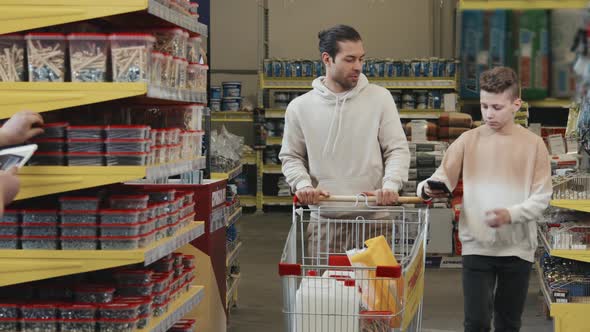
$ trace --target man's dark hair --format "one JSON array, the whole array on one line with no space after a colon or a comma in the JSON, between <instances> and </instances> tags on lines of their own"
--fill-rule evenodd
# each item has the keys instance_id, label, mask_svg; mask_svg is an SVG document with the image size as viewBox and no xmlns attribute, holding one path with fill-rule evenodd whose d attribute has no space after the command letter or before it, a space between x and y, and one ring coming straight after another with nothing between
<instances>
[{"instance_id":1,"label":"man's dark hair","mask_svg":"<svg viewBox=\"0 0 590 332\"><path fill-rule=\"evenodd\" d=\"M319 48L320 54L324 53L324 52L328 53L334 62L336 56L340 50L339 49L338 42L345 41L360 41L361 37L359 33L353 28L349 26L345 25L338 25L319 32L318 36L319 40Z\"/></svg>"}]
</instances>

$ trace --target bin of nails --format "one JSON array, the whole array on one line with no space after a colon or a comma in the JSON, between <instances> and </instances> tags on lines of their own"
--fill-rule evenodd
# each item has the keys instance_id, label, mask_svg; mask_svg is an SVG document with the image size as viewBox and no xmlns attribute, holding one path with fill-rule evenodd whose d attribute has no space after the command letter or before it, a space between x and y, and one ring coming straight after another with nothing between
<instances>
[{"instance_id":1,"label":"bin of nails","mask_svg":"<svg viewBox=\"0 0 590 332\"><path fill-rule=\"evenodd\" d=\"M53 33L31 33L24 36L27 43L27 50L29 74L29 82L64 82L65 74L65 63L66 41L65 35Z\"/></svg>"},{"instance_id":2,"label":"bin of nails","mask_svg":"<svg viewBox=\"0 0 590 332\"><path fill-rule=\"evenodd\" d=\"M147 82L148 78L148 62L155 39L152 35L144 34L121 33L119 34L113 34L109 36L111 47L112 71L113 81L118 82Z\"/></svg>"},{"instance_id":3,"label":"bin of nails","mask_svg":"<svg viewBox=\"0 0 590 332\"><path fill-rule=\"evenodd\" d=\"M96 316L97 307L93 304L71 303L60 304L57 308L59 313L59 317L62 321L69 320L93 320Z\"/></svg>"},{"instance_id":4,"label":"bin of nails","mask_svg":"<svg viewBox=\"0 0 590 332\"><path fill-rule=\"evenodd\" d=\"M98 329L99 332L134 332L137 326L139 318L133 319L115 319L111 320L107 319L99 319L97 323Z\"/></svg>"},{"instance_id":5,"label":"bin of nails","mask_svg":"<svg viewBox=\"0 0 590 332\"><path fill-rule=\"evenodd\" d=\"M59 323L57 319L22 319L22 332L59 332Z\"/></svg>"},{"instance_id":6,"label":"bin of nails","mask_svg":"<svg viewBox=\"0 0 590 332\"><path fill-rule=\"evenodd\" d=\"M67 36L69 43L70 70L71 74L72 82L105 82L107 78L108 39L106 34L88 33L74 33Z\"/></svg>"},{"instance_id":7,"label":"bin of nails","mask_svg":"<svg viewBox=\"0 0 590 332\"><path fill-rule=\"evenodd\" d=\"M140 304L138 303L123 303L113 302L115 303L100 304L98 307L99 315L100 319L106 319L110 320L115 319L117 320L122 319L126 320L135 319L139 316L138 315Z\"/></svg>"},{"instance_id":8,"label":"bin of nails","mask_svg":"<svg viewBox=\"0 0 590 332\"><path fill-rule=\"evenodd\" d=\"M98 210L100 200L95 197L90 197L64 196L59 199L60 203L61 210L66 211L94 211Z\"/></svg>"},{"instance_id":9,"label":"bin of nails","mask_svg":"<svg viewBox=\"0 0 590 332\"><path fill-rule=\"evenodd\" d=\"M98 249L98 236L65 236L61 235L61 246L62 250L94 250Z\"/></svg>"},{"instance_id":10,"label":"bin of nails","mask_svg":"<svg viewBox=\"0 0 590 332\"><path fill-rule=\"evenodd\" d=\"M60 328L60 332L95 332L96 320L94 319L80 319L76 320L63 320L59 321Z\"/></svg>"},{"instance_id":11,"label":"bin of nails","mask_svg":"<svg viewBox=\"0 0 590 332\"><path fill-rule=\"evenodd\" d=\"M20 82L25 81L26 77L25 68L25 41L22 35L12 34L0 36L0 82Z\"/></svg>"},{"instance_id":12,"label":"bin of nails","mask_svg":"<svg viewBox=\"0 0 590 332\"><path fill-rule=\"evenodd\" d=\"M109 303L113 302L114 293L116 288L106 287L81 286L74 289L74 297L77 302L84 303L93 303L98 304L105 303Z\"/></svg>"}]
</instances>

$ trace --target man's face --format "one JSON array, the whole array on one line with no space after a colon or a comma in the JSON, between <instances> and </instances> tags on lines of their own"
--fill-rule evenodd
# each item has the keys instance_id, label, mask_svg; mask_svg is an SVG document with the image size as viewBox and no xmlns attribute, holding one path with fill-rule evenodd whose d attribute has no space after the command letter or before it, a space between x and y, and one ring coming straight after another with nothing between
<instances>
[{"instance_id":1,"label":"man's face","mask_svg":"<svg viewBox=\"0 0 590 332\"><path fill-rule=\"evenodd\" d=\"M514 122L514 116L521 106L521 101L518 97L514 101L509 91L505 91L502 93L493 93L481 90L480 93L480 101L482 118L489 127L495 130L499 130L506 126L506 125Z\"/></svg>"},{"instance_id":2,"label":"man's face","mask_svg":"<svg viewBox=\"0 0 590 332\"><path fill-rule=\"evenodd\" d=\"M327 76L332 80L338 84L345 90L349 90L353 88L357 85L362 69L365 53L362 41L343 41L338 43L339 51L333 60L326 52L321 55L326 68Z\"/></svg>"}]
</instances>

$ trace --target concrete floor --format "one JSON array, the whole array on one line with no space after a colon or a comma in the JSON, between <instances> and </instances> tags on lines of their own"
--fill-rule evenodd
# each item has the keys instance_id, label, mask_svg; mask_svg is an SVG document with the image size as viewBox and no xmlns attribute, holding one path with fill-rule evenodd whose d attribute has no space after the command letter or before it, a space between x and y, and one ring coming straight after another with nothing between
<instances>
[{"instance_id":1,"label":"concrete floor","mask_svg":"<svg viewBox=\"0 0 590 332\"><path fill-rule=\"evenodd\" d=\"M291 221L291 214L274 212L258 215L246 215L239 221L241 236L244 246L240 256L241 272L242 277L239 289L238 307L232 310L228 331L233 332L275 332L284 330L282 307L282 290L277 268ZM463 309L461 283L461 269L428 269L426 272L424 301L423 332L462 331ZM553 332L552 322L544 318L537 276L533 271L521 332Z\"/></svg>"}]
</instances>

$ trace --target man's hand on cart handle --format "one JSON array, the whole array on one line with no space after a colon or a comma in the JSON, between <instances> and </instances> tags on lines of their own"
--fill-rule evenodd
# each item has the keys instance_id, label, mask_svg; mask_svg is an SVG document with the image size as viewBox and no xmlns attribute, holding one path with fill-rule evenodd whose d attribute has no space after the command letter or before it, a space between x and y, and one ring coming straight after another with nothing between
<instances>
[{"instance_id":1,"label":"man's hand on cart handle","mask_svg":"<svg viewBox=\"0 0 590 332\"><path fill-rule=\"evenodd\" d=\"M396 192L390 189L380 189L373 192L364 192L363 194L367 195L368 196L375 196L377 205L382 206L386 206L393 205L397 203L399 199L399 194Z\"/></svg>"},{"instance_id":2,"label":"man's hand on cart handle","mask_svg":"<svg viewBox=\"0 0 590 332\"><path fill-rule=\"evenodd\" d=\"M299 204L304 205L316 205L320 203L321 198L326 197L324 198L330 197L330 193L321 189L308 186L309 187L304 187L300 189L295 193L298 199Z\"/></svg>"}]
</instances>

